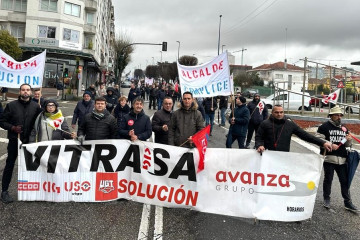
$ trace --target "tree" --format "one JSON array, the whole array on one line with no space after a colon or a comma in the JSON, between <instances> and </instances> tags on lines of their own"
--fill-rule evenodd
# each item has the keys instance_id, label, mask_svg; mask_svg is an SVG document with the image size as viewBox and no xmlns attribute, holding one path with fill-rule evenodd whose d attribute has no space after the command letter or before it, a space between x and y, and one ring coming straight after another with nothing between
<instances>
[{"instance_id":1,"label":"tree","mask_svg":"<svg viewBox=\"0 0 360 240\"><path fill-rule=\"evenodd\" d=\"M17 40L12 36L10 34L7 30L0 30L0 49L1 49L10 56L14 58L16 60L21 60L22 54L23 53L21 48L19 48Z\"/></svg>"},{"instance_id":2,"label":"tree","mask_svg":"<svg viewBox=\"0 0 360 240\"><path fill-rule=\"evenodd\" d=\"M133 46L129 46L132 42L130 38L126 33L120 33L119 35L118 33L114 42L114 47L116 63L117 76L119 83L123 72L126 67L131 61L131 55L134 51L134 47Z\"/></svg>"},{"instance_id":3,"label":"tree","mask_svg":"<svg viewBox=\"0 0 360 240\"><path fill-rule=\"evenodd\" d=\"M144 71L141 69L135 69L134 72L134 77L138 79L145 77L144 76Z\"/></svg>"},{"instance_id":4,"label":"tree","mask_svg":"<svg viewBox=\"0 0 360 240\"><path fill-rule=\"evenodd\" d=\"M234 85L237 86L241 86L242 89L247 88L253 86L262 86L264 85L264 81L260 79L258 73L254 72L249 73L247 72L241 72L241 73L235 76L234 79Z\"/></svg>"},{"instance_id":5,"label":"tree","mask_svg":"<svg viewBox=\"0 0 360 240\"><path fill-rule=\"evenodd\" d=\"M169 80L174 80L177 78L178 74L177 68L177 64L176 62L170 63L167 62L163 63L159 63L159 67L161 71L160 72L160 76L164 79L168 84Z\"/></svg>"},{"instance_id":6,"label":"tree","mask_svg":"<svg viewBox=\"0 0 360 240\"><path fill-rule=\"evenodd\" d=\"M180 57L179 62L181 65L188 66L194 66L198 64L198 59L196 57L192 56L185 55Z\"/></svg>"},{"instance_id":7,"label":"tree","mask_svg":"<svg viewBox=\"0 0 360 240\"><path fill-rule=\"evenodd\" d=\"M157 79L159 76L159 66L155 65L148 65L146 68L145 73L146 77L151 78Z\"/></svg>"}]
</instances>

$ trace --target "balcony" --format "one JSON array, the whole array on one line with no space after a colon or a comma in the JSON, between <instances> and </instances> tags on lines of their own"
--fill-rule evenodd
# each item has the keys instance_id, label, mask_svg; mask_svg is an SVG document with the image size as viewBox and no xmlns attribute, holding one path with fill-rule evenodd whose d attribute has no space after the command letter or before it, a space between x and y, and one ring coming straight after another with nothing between
<instances>
[{"instance_id":1,"label":"balcony","mask_svg":"<svg viewBox=\"0 0 360 240\"><path fill-rule=\"evenodd\" d=\"M84 27L84 34L88 34L95 35L96 33L96 26L88 24L85 24Z\"/></svg>"},{"instance_id":2,"label":"balcony","mask_svg":"<svg viewBox=\"0 0 360 240\"><path fill-rule=\"evenodd\" d=\"M97 1L95 0L85 0L85 9L87 10L96 11L97 9Z\"/></svg>"},{"instance_id":3,"label":"balcony","mask_svg":"<svg viewBox=\"0 0 360 240\"><path fill-rule=\"evenodd\" d=\"M11 22L21 22L25 23L26 21L26 13L14 12L9 12L8 15L8 21Z\"/></svg>"}]
</instances>

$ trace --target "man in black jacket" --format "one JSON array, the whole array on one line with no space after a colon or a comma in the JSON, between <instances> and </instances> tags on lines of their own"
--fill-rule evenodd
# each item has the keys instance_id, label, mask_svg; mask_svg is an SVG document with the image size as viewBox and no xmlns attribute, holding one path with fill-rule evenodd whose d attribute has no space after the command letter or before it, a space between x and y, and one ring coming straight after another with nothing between
<instances>
[{"instance_id":1,"label":"man in black jacket","mask_svg":"<svg viewBox=\"0 0 360 240\"><path fill-rule=\"evenodd\" d=\"M116 139L117 129L117 125L115 117L110 114L106 109L106 101L104 97L97 97L95 100L95 106L94 110L86 115L82 124L78 128L78 140L82 143L84 139L87 140Z\"/></svg>"},{"instance_id":2,"label":"man in black jacket","mask_svg":"<svg viewBox=\"0 0 360 240\"><path fill-rule=\"evenodd\" d=\"M295 123L284 115L284 111L282 105L275 105L272 110L272 113L269 119L263 121L260 125L256 134L255 141L255 147L259 153L265 152L265 149L276 151L280 151L289 152L290 150L291 137L293 133L303 140L321 146L325 148L329 151L331 151L332 147L330 142L325 141L312 135L308 133L302 129Z\"/></svg>"},{"instance_id":3,"label":"man in black jacket","mask_svg":"<svg viewBox=\"0 0 360 240\"><path fill-rule=\"evenodd\" d=\"M250 119L248 127L246 143L245 148L249 148L250 143L254 132L255 130L255 135L262 121L267 119L268 117L268 110L266 106L264 106L264 108L261 114L260 113L260 109L257 107L260 101L260 96L259 94L255 94L253 100L247 104L247 108L249 109L250 113Z\"/></svg>"},{"instance_id":4,"label":"man in black jacket","mask_svg":"<svg viewBox=\"0 0 360 240\"><path fill-rule=\"evenodd\" d=\"M124 120L120 124L119 135L121 139L127 139L132 141L139 140L145 141L151 137L152 132L150 119L145 113L143 109L144 100L140 96L134 100L132 105L133 109L129 114L125 115Z\"/></svg>"},{"instance_id":5,"label":"man in black jacket","mask_svg":"<svg viewBox=\"0 0 360 240\"><path fill-rule=\"evenodd\" d=\"M132 83L131 86L128 96L128 102L130 102L132 104L135 98L136 99L138 97L140 97L141 93L139 89L136 87L134 83Z\"/></svg>"},{"instance_id":6,"label":"man in black jacket","mask_svg":"<svg viewBox=\"0 0 360 240\"><path fill-rule=\"evenodd\" d=\"M339 180L341 188L341 193L344 200L345 209L356 212L359 210L352 203L349 191L348 182L347 163L346 165L347 153L346 147L351 147L351 137L347 128L341 125L341 119L343 115L340 107L336 106L331 108L329 113L330 119L319 127L317 131L317 135L322 138L332 143L332 151L326 153L325 159L323 164L324 170L323 192L324 202L323 206L328 209L330 208L330 201L331 187L334 174L334 170L337 173ZM324 154L325 148L320 148L320 153Z\"/></svg>"},{"instance_id":7,"label":"man in black jacket","mask_svg":"<svg viewBox=\"0 0 360 240\"><path fill-rule=\"evenodd\" d=\"M11 181L13 171L15 163L18 153L18 148L17 139L19 138L25 144L29 142L29 137L36 118L41 111L41 109L38 104L31 100L31 86L27 84L22 84L20 87L20 95L17 100L11 102L6 105L4 112L0 119L0 127L8 131L8 137L9 141L7 149L8 149L8 155L3 173L2 180L2 189L1 198L4 203L9 203L13 202L13 198L9 195L8 190L9 185Z\"/></svg>"},{"instance_id":8,"label":"man in black jacket","mask_svg":"<svg viewBox=\"0 0 360 240\"><path fill-rule=\"evenodd\" d=\"M112 111L115 107L118 101L118 97L115 93L115 89L111 87L108 87L106 91L107 93L108 94L103 97L106 99L106 108L111 114L112 112Z\"/></svg>"},{"instance_id":9,"label":"man in black jacket","mask_svg":"<svg viewBox=\"0 0 360 240\"><path fill-rule=\"evenodd\" d=\"M149 93L150 91L149 102L149 108L150 110L153 105L153 110L157 109L156 108L156 103L157 93L157 89L154 83L150 88Z\"/></svg>"},{"instance_id":10,"label":"man in black jacket","mask_svg":"<svg viewBox=\"0 0 360 240\"><path fill-rule=\"evenodd\" d=\"M157 111L154 115L152 119L152 130L155 134L155 142L158 143L164 144L168 144L168 136L169 124L171 119L172 113L173 101L171 97L170 96L166 96L163 101L163 105L162 109Z\"/></svg>"},{"instance_id":11,"label":"man in black jacket","mask_svg":"<svg viewBox=\"0 0 360 240\"><path fill-rule=\"evenodd\" d=\"M92 93L86 90L83 95L83 100L80 100L77 104L74 110L73 114L72 123L71 125L74 130L76 126L76 124L77 122L79 127L83 122L83 120L86 115L87 114L92 112L94 108L94 102L91 97L92 95Z\"/></svg>"},{"instance_id":12,"label":"man in black jacket","mask_svg":"<svg viewBox=\"0 0 360 240\"><path fill-rule=\"evenodd\" d=\"M219 107L221 114L221 122L220 126L225 126L226 119L225 114L225 113L228 107L228 96L221 96L217 99L219 99Z\"/></svg>"}]
</instances>

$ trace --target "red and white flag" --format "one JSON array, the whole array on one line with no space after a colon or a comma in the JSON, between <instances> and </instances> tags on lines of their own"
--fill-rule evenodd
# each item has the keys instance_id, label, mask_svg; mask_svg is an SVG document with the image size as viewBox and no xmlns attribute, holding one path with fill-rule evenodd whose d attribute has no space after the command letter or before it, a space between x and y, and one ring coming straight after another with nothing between
<instances>
[{"instance_id":1,"label":"red and white flag","mask_svg":"<svg viewBox=\"0 0 360 240\"><path fill-rule=\"evenodd\" d=\"M199 161L197 173L203 170L204 168L205 154L207 147L209 137L210 133L210 125L207 125L206 127L196 133L192 136L192 140L196 147L197 147L199 154Z\"/></svg>"},{"instance_id":2,"label":"red and white flag","mask_svg":"<svg viewBox=\"0 0 360 240\"><path fill-rule=\"evenodd\" d=\"M328 95L326 98L322 99L322 102L326 104L330 103L328 102L335 104L337 103L339 95L340 95L340 90L342 89L339 89L334 92Z\"/></svg>"},{"instance_id":3,"label":"red and white flag","mask_svg":"<svg viewBox=\"0 0 360 240\"><path fill-rule=\"evenodd\" d=\"M259 108L259 112L261 115L265 107L265 103L263 101L259 101L258 106L257 104L257 108Z\"/></svg>"}]
</instances>

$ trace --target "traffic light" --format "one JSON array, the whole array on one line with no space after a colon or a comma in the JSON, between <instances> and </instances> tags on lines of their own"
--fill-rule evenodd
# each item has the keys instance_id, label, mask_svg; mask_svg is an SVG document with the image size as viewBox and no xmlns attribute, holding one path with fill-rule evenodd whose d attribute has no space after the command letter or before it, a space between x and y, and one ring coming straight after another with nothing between
<instances>
[{"instance_id":1,"label":"traffic light","mask_svg":"<svg viewBox=\"0 0 360 240\"><path fill-rule=\"evenodd\" d=\"M68 76L68 68L65 68L64 71L64 75L63 75L66 79Z\"/></svg>"},{"instance_id":2,"label":"traffic light","mask_svg":"<svg viewBox=\"0 0 360 240\"><path fill-rule=\"evenodd\" d=\"M163 42L162 45L162 51L167 51L167 42Z\"/></svg>"},{"instance_id":3,"label":"traffic light","mask_svg":"<svg viewBox=\"0 0 360 240\"><path fill-rule=\"evenodd\" d=\"M64 67L63 65L60 65L59 70L62 74Z\"/></svg>"}]
</instances>

